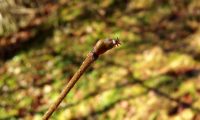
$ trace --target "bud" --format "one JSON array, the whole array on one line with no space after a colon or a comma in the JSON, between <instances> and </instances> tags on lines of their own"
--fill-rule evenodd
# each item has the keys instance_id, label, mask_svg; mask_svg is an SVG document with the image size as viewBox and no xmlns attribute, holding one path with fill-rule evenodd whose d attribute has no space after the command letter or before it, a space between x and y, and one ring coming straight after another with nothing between
<instances>
[{"instance_id":1,"label":"bud","mask_svg":"<svg viewBox=\"0 0 200 120\"><path fill-rule=\"evenodd\" d=\"M116 39L110 39L108 38L104 40L99 40L96 44L93 49L93 53L97 55L98 56L104 53L110 49L116 46L119 46L120 45L120 41L118 39L114 40Z\"/></svg>"}]
</instances>

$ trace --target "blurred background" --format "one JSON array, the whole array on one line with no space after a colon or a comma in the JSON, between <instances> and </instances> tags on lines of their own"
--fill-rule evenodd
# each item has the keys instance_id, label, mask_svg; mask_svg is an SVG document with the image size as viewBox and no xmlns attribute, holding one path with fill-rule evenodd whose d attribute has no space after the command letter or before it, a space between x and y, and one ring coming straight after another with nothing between
<instances>
[{"instance_id":1,"label":"blurred background","mask_svg":"<svg viewBox=\"0 0 200 120\"><path fill-rule=\"evenodd\" d=\"M40 120L42 116L48 108L57 98L65 84L69 81L97 40L107 38L119 38L122 43L121 46L108 52L99 58L87 71L81 78L59 107L52 117L53 120L161 120L200 120L200 23L200 0L89 0L86 1L78 0L0 0L0 120Z\"/></svg>"}]
</instances>

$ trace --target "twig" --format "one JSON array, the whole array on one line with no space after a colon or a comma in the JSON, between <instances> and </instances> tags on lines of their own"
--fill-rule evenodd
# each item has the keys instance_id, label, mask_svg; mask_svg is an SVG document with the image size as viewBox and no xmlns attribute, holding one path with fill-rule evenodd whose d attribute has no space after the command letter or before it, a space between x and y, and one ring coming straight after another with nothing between
<instances>
[{"instance_id":1,"label":"twig","mask_svg":"<svg viewBox=\"0 0 200 120\"><path fill-rule=\"evenodd\" d=\"M96 44L91 52L90 51L86 58L83 62L78 71L76 72L67 85L66 85L61 93L58 98L52 106L50 106L50 107L46 113L44 114L43 119L44 120L48 120L53 113L57 108L62 101L69 92L71 89L79 79L86 70L99 56L100 55L104 53L115 46L118 46L120 43L118 39L117 40L111 39L107 39L103 40L99 40Z\"/></svg>"}]
</instances>

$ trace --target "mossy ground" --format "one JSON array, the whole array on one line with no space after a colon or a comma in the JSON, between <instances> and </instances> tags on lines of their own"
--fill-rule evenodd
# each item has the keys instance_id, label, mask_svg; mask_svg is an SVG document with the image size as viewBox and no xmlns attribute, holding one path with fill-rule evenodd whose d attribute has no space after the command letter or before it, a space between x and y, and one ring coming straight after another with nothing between
<instances>
[{"instance_id":1,"label":"mossy ground","mask_svg":"<svg viewBox=\"0 0 200 120\"><path fill-rule=\"evenodd\" d=\"M77 0L75 1L70 1L49 17L50 20L45 24L49 25L53 25L53 33L50 35L43 36L44 40L39 41L33 46L24 51L23 50L18 53L12 58L1 64L0 73L0 101L0 119L11 119L13 120L21 118L29 120L39 120L47 109L57 98L62 89L76 71L96 41L103 38L119 38L122 44L121 46L108 52L97 60L81 78L62 103L57 111L53 114L52 119L58 120L75 119L125 120L198 120L200 111L200 99L199 70L200 60L198 56L200 52L198 25L199 21L199 13L194 12L200 7L198 0L185 0L177 2L172 0L163 0L159 1L153 0L147 0L121 1L117 0L95 1L90 0L84 1Z\"/></svg>"}]
</instances>

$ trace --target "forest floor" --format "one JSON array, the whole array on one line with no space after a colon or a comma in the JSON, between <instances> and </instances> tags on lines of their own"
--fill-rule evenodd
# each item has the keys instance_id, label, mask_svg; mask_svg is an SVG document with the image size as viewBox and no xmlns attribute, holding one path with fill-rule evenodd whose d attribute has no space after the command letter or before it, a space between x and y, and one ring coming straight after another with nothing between
<instances>
[{"instance_id":1,"label":"forest floor","mask_svg":"<svg viewBox=\"0 0 200 120\"><path fill-rule=\"evenodd\" d=\"M58 110L53 114L52 119L59 120L73 119L74 120L90 119L109 120L200 120L200 27L200 2L197 0L185 0L181 1L175 0L137 0L131 1L109 0L98 2L94 2L91 0L84 2L77 0L75 1L69 1L61 6L49 16L47 21L42 25L45 29L36 33L32 39L34 42L28 44L22 49L9 58L0 62L0 119L16 120L20 118L30 120L40 120L42 116L48 108L57 98L63 87L70 79L79 67L89 51L98 39L111 38L119 38L121 42L121 46L108 52L97 60L81 78L61 104Z\"/></svg>"}]
</instances>

